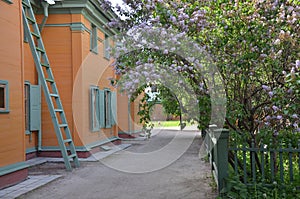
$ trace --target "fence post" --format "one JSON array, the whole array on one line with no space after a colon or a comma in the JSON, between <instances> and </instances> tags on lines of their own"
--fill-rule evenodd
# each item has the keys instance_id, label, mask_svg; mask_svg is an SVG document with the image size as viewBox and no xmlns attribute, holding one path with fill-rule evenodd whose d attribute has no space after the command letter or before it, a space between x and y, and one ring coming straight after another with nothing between
<instances>
[{"instance_id":1,"label":"fence post","mask_svg":"<svg viewBox=\"0 0 300 199\"><path fill-rule=\"evenodd\" d=\"M214 143L214 137L215 139L214 130L218 128L217 125L213 124L211 125L209 125L208 134L207 136L206 134L206 136L208 140L208 148L207 148L208 150L209 162L211 165L211 169L214 170L214 168L213 163L215 159L214 154L214 145L217 143Z\"/></svg>"},{"instance_id":2,"label":"fence post","mask_svg":"<svg viewBox=\"0 0 300 199\"><path fill-rule=\"evenodd\" d=\"M227 129L215 129L214 132L215 138L217 139L216 150L215 149L217 172L218 191L220 194L220 191L224 188L225 178L229 177L228 176L228 146L229 130Z\"/></svg>"}]
</instances>

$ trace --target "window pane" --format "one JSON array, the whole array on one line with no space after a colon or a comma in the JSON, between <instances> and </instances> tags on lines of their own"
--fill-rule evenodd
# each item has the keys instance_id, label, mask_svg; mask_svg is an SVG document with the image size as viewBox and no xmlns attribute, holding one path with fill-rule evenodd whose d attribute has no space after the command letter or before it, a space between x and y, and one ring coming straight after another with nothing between
<instances>
[{"instance_id":1,"label":"window pane","mask_svg":"<svg viewBox=\"0 0 300 199\"><path fill-rule=\"evenodd\" d=\"M5 107L5 87L2 85L0 85L0 109L4 109Z\"/></svg>"}]
</instances>

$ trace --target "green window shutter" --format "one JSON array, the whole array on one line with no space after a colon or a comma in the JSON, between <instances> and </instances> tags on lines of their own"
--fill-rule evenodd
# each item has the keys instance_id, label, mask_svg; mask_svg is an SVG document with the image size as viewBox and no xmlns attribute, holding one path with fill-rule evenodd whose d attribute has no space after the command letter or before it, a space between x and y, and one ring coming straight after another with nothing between
<instances>
[{"instance_id":1,"label":"green window shutter","mask_svg":"<svg viewBox=\"0 0 300 199\"><path fill-rule=\"evenodd\" d=\"M99 112L100 128L104 128L105 126L105 99L104 90L99 90L99 109L98 113Z\"/></svg>"},{"instance_id":2,"label":"green window shutter","mask_svg":"<svg viewBox=\"0 0 300 199\"><path fill-rule=\"evenodd\" d=\"M107 97L106 100L107 100L106 103L106 128L111 128L112 124L111 123L111 93L108 89L106 92Z\"/></svg>"},{"instance_id":3,"label":"green window shutter","mask_svg":"<svg viewBox=\"0 0 300 199\"><path fill-rule=\"evenodd\" d=\"M117 99L116 92L111 92L111 124L114 125L116 124L117 118Z\"/></svg>"},{"instance_id":4,"label":"green window shutter","mask_svg":"<svg viewBox=\"0 0 300 199\"><path fill-rule=\"evenodd\" d=\"M30 116L29 120L30 126L29 124L30 131L42 130L40 129L41 125L41 89L40 85L30 85L30 89L29 94L30 92L30 98L29 102L30 104L29 106L30 110L29 114Z\"/></svg>"},{"instance_id":5,"label":"green window shutter","mask_svg":"<svg viewBox=\"0 0 300 199\"><path fill-rule=\"evenodd\" d=\"M99 119L99 89L96 87L91 87L90 90L90 127L92 132L94 132L100 130Z\"/></svg>"}]
</instances>

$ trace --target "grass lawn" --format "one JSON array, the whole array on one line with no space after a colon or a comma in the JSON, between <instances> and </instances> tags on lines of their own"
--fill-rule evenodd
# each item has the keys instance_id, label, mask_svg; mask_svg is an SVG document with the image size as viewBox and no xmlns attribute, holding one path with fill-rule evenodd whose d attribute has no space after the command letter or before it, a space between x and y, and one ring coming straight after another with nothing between
<instances>
[{"instance_id":1,"label":"grass lawn","mask_svg":"<svg viewBox=\"0 0 300 199\"><path fill-rule=\"evenodd\" d=\"M155 121L151 122L154 124L154 127L179 127L179 125L180 121ZM187 125L190 125L190 123L187 123ZM184 120L183 122L185 122Z\"/></svg>"}]
</instances>

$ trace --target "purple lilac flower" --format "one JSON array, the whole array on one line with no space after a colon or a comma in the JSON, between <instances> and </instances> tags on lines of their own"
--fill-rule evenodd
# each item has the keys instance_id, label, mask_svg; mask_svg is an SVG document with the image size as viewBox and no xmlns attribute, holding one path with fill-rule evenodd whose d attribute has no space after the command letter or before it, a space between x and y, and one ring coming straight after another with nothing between
<instances>
[{"instance_id":1,"label":"purple lilac flower","mask_svg":"<svg viewBox=\"0 0 300 199\"><path fill-rule=\"evenodd\" d=\"M283 119L282 118L281 114L280 116L279 114L276 118L279 120Z\"/></svg>"},{"instance_id":2,"label":"purple lilac flower","mask_svg":"<svg viewBox=\"0 0 300 199\"><path fill-rule=\"evenodd\" d=\"M273 97L274 93L271 91L268 93L270 97Z\"/></svg>"},{"instance_id":3,"label":"purple lilac flower","mask_svg":"<svg viewBox=\"0 0 300 199\"><path fill-rule=\"evenodd\" d=\"M282 71L282 74L285 75L287 74L286 71Z\"/></svg>"},{"instance_id":4,"label":"purple lilac flower","mask_svg":"<svg viewBox=\"0 0 300 199\"><path fill-rule=\"evenodd\" d=\"M272 118L268 115L268 117L267 115L265 119L268 121Z\"/></svg>"},{"instance_id":5,"label":"purple lilac flower","mask_svg":"<svg viewBox=\"0 0 300 199\"><path fill-rule=\"evenodd\" d=\"M297 69L300 68L300 60L296 60L296 67Z\"/></svg>"},{"instance_id":6,"label":"purple lilac flower","mask_svg":"<svg viewBox=\"0 0 300 199\"><path fill-rule=\"evenodd\" d=\"M273 105L272 108L275 112L279 110L279 108L277 106Z\"/></svg>"},{"instance_id":7,"label":"purple lilac flower","mask_svg":"<svg viewBox=\"0 0 300 199\"><path fill-rule=\"evenodd\" d=\"M298 117L298 115L297 114L293 114L292 117L292 118L297 119Z\"/></svg>"},{"instance_id":8,"label":"purple lilac flower","mask_svg":"<svg viewBox=\"0 0 300 199\"><path fill-rule=\"evenodd\" d=\"M266 91L270 91L272 89L270 87L266 85L262 85L262 88Z\"/></svg>"}]
</instances>

